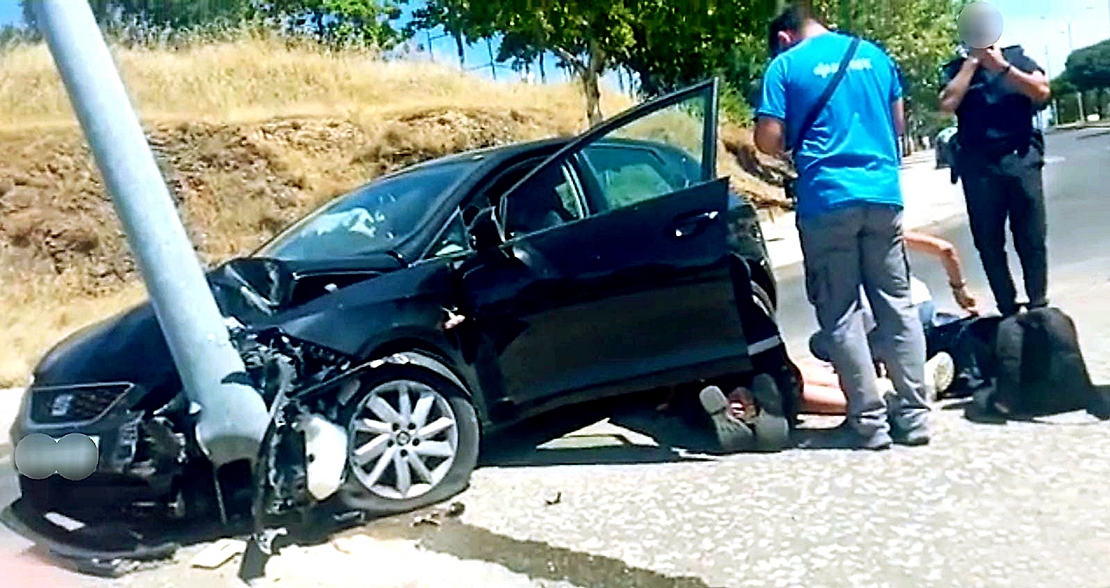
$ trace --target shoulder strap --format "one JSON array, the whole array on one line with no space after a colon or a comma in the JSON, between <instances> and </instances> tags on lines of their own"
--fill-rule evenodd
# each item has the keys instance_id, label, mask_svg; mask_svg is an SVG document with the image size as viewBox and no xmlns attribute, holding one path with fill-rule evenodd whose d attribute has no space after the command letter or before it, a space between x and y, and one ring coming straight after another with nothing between
<instances>
[{"instance_id":1,"label":"shoulder strap","mask_svg":"<svg viewBox=\"0 0 1110 588\"><path fill-rule=\"evenodd\" d=\"M832 95L847 73L852 59L861 41L861 37L853 37L851 44L842 59L839 67L821 95L808 113L799 129L794 144L794 149L799 146L812 127L820 113L826 106Z\"/></svg>"}]
</instances>

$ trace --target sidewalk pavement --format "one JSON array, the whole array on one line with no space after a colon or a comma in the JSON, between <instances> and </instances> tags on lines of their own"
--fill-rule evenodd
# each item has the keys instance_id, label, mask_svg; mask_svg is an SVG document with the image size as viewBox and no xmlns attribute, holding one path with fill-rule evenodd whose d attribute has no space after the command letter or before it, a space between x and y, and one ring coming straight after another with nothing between
<instances>
[{"instance_id":1,"label":"sidewalk pavement","mask_svg":"<svg viewBox=\"0 0 1110 588\"><path fill-rule=\"evenodd\" d=\"M961 186L950 182L950 173L948 169L935 169L933 158L922 156L911 161L901 169L901 175L904 204L904 229L909 230L924 230L966 213ZM761 223L773 267L777 269L800 263L803 259L793 211L771 216L764 211Z\"/></svg>"}]
</instances>

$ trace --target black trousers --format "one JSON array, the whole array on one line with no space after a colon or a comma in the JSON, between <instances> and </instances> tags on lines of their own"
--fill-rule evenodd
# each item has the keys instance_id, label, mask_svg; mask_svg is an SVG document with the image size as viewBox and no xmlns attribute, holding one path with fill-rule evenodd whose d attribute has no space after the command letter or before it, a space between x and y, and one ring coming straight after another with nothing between
<instances>
[{"instance_id":1,"label":"black trousers","mask_svg":"<svg viewBox=\"0 0 1110 588\"><path fill-rule=\"evenodd\" d=\"M1030 307L1047 306L1047 285L1046 211L1042 175L1044 162L1043 151L1034 147L1025 152L1012 152L999 156L981 154L965 148L961 150L959 168L964 190L971 231L995 300L1001 313L1007 316L1017 312L1017 293L1007 260L1005 231L1007 219L1022 268L1024 284Z\"/></svg>"}]
</instances>

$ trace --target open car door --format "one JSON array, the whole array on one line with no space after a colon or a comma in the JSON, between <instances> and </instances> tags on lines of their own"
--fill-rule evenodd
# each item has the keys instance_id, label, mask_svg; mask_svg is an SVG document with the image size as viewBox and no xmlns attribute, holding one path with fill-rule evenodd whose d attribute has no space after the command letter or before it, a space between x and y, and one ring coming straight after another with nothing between
<instances>
[{"instance_id":1,"label":"open car door","mask_svg":"<svg viewBox=\"0 0 1110 588\"><path fill-rule=\"evenodd\" d=\"M712 80L640 106L590 130L531 171L501 199L497 216L502 238L498 253L468 272L462 280L464 298L494 352L498 383L505 402L523 411L643 389L742 372L751 369L730 274L725 217L729 196L727 180L716 178L718 85Z\"/></svg>"}]
</instances>

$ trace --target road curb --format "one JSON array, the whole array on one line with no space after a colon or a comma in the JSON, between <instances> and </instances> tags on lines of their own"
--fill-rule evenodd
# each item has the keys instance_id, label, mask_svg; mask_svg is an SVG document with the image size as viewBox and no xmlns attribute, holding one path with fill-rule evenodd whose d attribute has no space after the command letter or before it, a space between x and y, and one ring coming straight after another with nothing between
<instances>
[{"instance_id":1,"label":"road curb","mask_svg":"<svg viewBox=\"0 0 1110 588\"><path fill-rule=\"evenodd\" d=\"M9 432L11 426L14 422L18 415L20 404L24 390L23 388L9 388L7 389L0 389L0 445L11 444Z\"/></svg>"}]
</instances>

